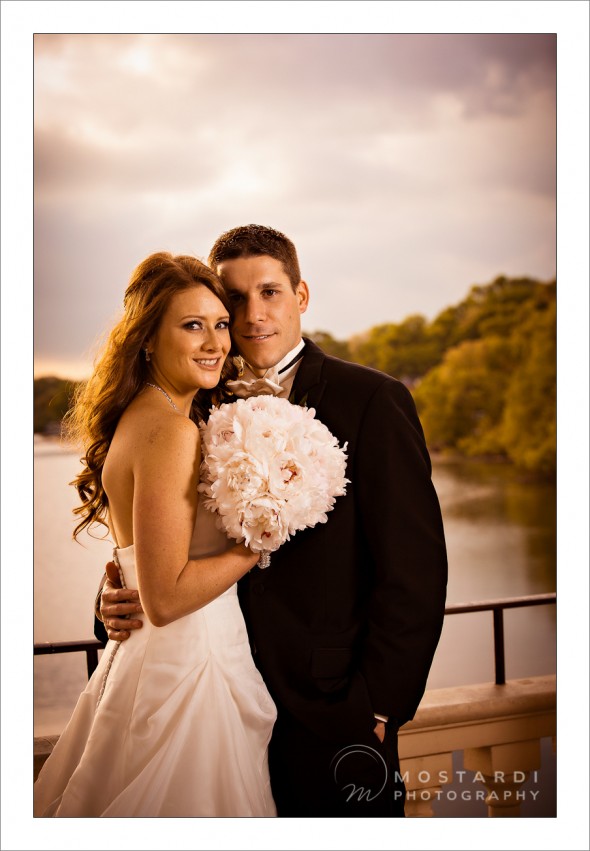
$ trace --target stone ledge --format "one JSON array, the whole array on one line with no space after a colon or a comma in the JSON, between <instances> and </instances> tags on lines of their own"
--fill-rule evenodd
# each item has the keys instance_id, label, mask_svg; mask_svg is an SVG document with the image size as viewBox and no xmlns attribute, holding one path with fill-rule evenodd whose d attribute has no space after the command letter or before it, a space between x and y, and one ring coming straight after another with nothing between
<instances>
[{"instance_id":1,"label":"stone ledge","mask_svg":"<svg viewBox=\"0 0 590 851\"><path fill-rule=\"evenodd\" d=\"M414 719L399 729L399 755L401 760L405 760L479 747L494 746L556 736L556 679L554 675L508 681L504 686L488 683L433 690L426 692Z\"/></svg>"},{"instance_id":2,"label":"stone ledge","mask_svg":"<svg viewBox=\"0 0 590 851\"><path fill-rule=\"evenodd\" d=\"M414 718L400 729L400 734L416 731L428 727L446 726L474 722L490 718L490 710L493 706L493 717L497 718L550 712L556 709L556 675L509 680L504 686L491 683L458 686L426 691Z\"/></svg>"}]
</instances>

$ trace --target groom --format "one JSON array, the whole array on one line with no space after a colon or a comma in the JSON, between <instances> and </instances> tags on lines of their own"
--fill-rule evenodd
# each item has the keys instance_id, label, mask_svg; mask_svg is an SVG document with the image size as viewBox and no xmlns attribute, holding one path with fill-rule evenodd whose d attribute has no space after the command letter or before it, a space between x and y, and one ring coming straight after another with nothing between
<instances>
[{"instance_id":1,"label":"groom","mask_svg":"<svg viewBox=\"0 0 590 851\"><path fill-rule=\"evenodd\" d=\"M326 356L312 341L301 338L301 316L308 307L309 291L301 277L295 246L286 236L268 227L247 225L222 234L212 248L208 263L219 274L234 306L232 337L247 366L232 388L239 397L270 392L315 409L317 417L348 450L347 494L337 499L326 523L300 532L273 554L269 569L255 568L239 582L240 600L250 636L254 658L279 711L269 750L272 787L279 816L403 816L405 792L397 753L397 729L413 717L422 696L443 623L447 573L446 549L438 500L431 479L431 465L411 394L401 383L382 373ZM138 622L118 619L133 608L121 603L130 593L106 583L100 608L110 638L125 638ZM106 639L104 629L98 620L97 638Z\"/></svg>"}]
</instances>

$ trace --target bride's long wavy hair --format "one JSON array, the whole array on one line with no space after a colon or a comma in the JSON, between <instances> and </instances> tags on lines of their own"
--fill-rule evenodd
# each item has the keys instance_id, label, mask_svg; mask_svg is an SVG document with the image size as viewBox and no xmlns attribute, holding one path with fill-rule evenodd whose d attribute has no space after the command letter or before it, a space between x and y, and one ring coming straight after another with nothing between
<instances>
[{"instance_id":1,"label":"bride's long wavy hair","mask_svg":"<svg viewBox=\"0 0 590 851\"><path fill-rule=\"evenodd\" d=\"M70 409L64 420L64 430L67 438L83 448L84 454L81 460L84 467L72 483L78 491L82 504L74 509L74 513L80 520L73 532L74 539L84 529L94 524L109 525L105 519L109 501L102 485L102 470L116 427L123 412L151 377L150 368L143 351L145 343L155 334L172 296L181 291L198 286L204 286L217 296L231 316L231 306L219 279L208 266L192 256L159 252L151 255L138 265L132 275L124 297L124 314L112 330L102 351L97 358L91 378L79 386ZM212 390L199 390L193 403L191 417L195 422L207 418L210 407L226 400L225 381L236 376L236 368L230 356L222 369L220 384Z\"/></svg>"}]
</instances>

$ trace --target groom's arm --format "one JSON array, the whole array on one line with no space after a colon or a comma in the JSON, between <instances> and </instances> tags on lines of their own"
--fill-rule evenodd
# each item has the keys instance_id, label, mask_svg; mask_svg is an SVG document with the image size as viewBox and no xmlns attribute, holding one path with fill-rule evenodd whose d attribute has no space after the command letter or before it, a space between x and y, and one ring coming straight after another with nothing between
<instances>
[{"instance_id":1,"label":"groom's arm","mask_svg":"<svg viewBox=\"0 0 590 851\"><path fill-rule=\"evenodd\" d=\"M107 577L105 573L101 580L99 588L95 599L94 612L94 629L93 631L96 639L106 644L108 637L101 615L100 610L101 597L105 582Z\"/></svg>"},{"instance_id":2,"label":"groom's arm","mask_svg":"<svg viewBox=\"0 0 590 851\"><path fill-rule=\"evenodd\" d=\"M367 637L363 647L361 665L375 712L389 718L392 724L399 726L413 717L422 696L442 627L446 594L447 564L445 541L439 503L431 479L431 465L422 430L411 394L400 382L385 379L367 406L357 447L357 507L375 570L374 583L369 604Z\"/></svg>"},{"instance_id":3,"label":"groom's arm","mask_svg":"<svg viewBox=\"0 0 590 851\"><path fill-rule=\"evenodd\" d=\"M134 589L122 588L120 581L117 567L112 561L106 565L106 573L102 580L95 602L95 616L94 633L97 639L104 642L108 639L116 641L123 641L129 638L130 632L142 627L142 621L129 616L143 612L139 599L138 591Z\"/></svg>"}]
</instances>

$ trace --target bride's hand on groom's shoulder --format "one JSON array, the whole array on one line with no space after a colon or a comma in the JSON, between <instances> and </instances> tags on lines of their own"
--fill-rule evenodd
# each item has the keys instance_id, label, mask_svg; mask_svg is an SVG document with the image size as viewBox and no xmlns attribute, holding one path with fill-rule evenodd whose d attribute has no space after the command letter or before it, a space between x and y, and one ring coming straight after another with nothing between
<instances>
[{"instance_id":1,"label":"bride's hand on groom's shoulder","mask_svg":"<svg viewBox=\"0 0 590 851\"><path fill-rule=\"evenodd\" d=\"M133 619L128 616L143 612L139 599L138 591L134 589L121 588L117 567L112 561L106 565L106 572L107 578L102 589L100 604L100 614L110 640L123 641L129 638L131 631L142 627L142 620Z\"/></svg>"}]
</instances>

